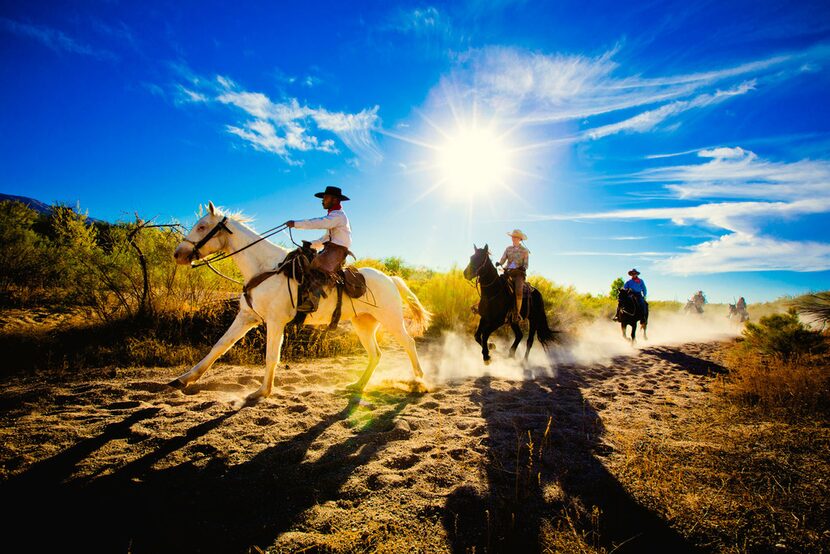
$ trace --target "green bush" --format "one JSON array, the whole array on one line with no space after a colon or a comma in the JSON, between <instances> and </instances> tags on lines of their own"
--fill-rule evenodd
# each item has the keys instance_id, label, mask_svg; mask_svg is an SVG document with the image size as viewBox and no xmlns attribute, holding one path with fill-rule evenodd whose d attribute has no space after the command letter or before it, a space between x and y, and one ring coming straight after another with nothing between
<instances>
[{"instance_id":1,"label":"green bush","mask_svg":"<svg viewBox=\"0 0 830 554\"><path fill-rule=\"evenodd\" d=\"M747 322L743 333L746 347L753 349L762 354L776 357L785 361L804 355L819 354L827 350L826 341L821 334L806 327L799 319L795 310L791 309L787 314L774 314L762 317L758 323Z\"/></svg>"}]
</instances>

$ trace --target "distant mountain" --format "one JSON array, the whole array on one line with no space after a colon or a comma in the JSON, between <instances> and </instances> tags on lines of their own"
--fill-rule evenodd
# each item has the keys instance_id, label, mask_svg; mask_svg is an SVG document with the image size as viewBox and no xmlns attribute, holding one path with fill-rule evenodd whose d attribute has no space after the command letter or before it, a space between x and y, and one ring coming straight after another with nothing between
<instances>
[{"instance_id":1,"label":"distant mountain","mask_svg":"<svg viewBox=\"0 0 830 554\"><path fill-rule=\"evenodd\" d=\"M16 201L24 204L36 212L46 215L51 214L52 210L51 206L40 201L32 198L21 196L11 195L0 193L0 201Z\"/></svg>"},{"instance_id":2,"label":"distant mountain","mask_svg":"<svg viewBox=\"0 0 830 554\"><path fill-rule=\"evenodd\" d=\"M27 197L0 193L0 202L5 201L16 201L28 206L31 209L41 214L48 215L52 214L52 206L35 199ZM104 223L104 221L87 216L87 220L96 223Z\"/></svg>"}]
</instances>

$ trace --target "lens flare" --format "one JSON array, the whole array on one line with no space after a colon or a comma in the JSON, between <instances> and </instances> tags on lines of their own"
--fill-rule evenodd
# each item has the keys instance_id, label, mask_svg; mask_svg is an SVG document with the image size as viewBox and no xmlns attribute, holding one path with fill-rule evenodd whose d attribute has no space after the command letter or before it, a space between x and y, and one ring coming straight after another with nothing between
<instances>
[{"instance_id":1,"label":"lens flare","mask_svg":"<svg viewBox=\"0 0 830 554\"><path fill-rule=\"evenodd\" d=\"M471 127L459 129L457 133L448 137L445 143L438 147L436 164L441 174L441 180L449 193L453 196L464 196L475 193L487 193L504 183L510 171L510 151L498 136L490 130Z\"/></svg>"}]
</instances>

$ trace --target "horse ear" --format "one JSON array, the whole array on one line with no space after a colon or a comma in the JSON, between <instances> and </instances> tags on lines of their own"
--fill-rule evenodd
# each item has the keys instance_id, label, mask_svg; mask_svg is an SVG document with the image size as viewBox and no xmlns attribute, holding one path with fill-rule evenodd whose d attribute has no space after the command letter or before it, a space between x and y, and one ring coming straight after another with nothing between
<instances>
[{"instance_id":1,"label":"horse ear","mask_svg":"<svg viewBox=\"0 0 830 554\"><path fill-rule=\"evenodd\" d=\"M204 212L204 206L201 204L199 205L198 216L201 218Z\"/></svg>"},{"instance_id":2,"label":"horse ear","mask_svg":"<svg viewBox=\"0 0 830 554\"><path fill-rule=\"evenodd\" d=\"M483 248L485 252L489 252L489 248L488 244L485 244L484 248Z\"/></svg>"},{"instance_id":3,"label":"horse ear","mask_svg":"<svg viewBox=\"0 0 830 554\"><path fill-rule=\"evenodd\" d=\"M211 200L210 202L209 200L208 208L211 215L215 215L216 208L215 207Z\"/></svg>"},{"instance_id":4,"label":"horse ear","mask_svg":"<svg viewBox=\"0 0 830 554\"><path fill-rule=\"evenodd\" d=\"M476 250L477 252L478 248L474 242L473 247L474 245L474 250Z\"/></svg>"}]
</instances>

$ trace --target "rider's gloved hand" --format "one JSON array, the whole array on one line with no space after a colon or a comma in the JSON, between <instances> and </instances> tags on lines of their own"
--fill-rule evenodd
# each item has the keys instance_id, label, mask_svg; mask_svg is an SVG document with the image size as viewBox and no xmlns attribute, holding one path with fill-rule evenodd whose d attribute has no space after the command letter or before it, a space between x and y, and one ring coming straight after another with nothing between
<instances>
[{"instance_id":1,"label":"rider's gloved hand","mask_svg":"<svg viewBox=\"0 0 830 554\"><path fill-rule=\"evenodd\" d=\"M499 267L501 264L500 262L496 262L495 265L495 267Z\"/></svg>"},{"instance_id":2,"label":"rider's gloved hand","mask_svg":"<svg viewBox=\"0 0 830 554\"><path fill-rule=\"evenodd\" d=\"M288 220L283 224L290 228L294 228L295 226L295 221L293 220Z\"/></svg>"}]
</instances>

